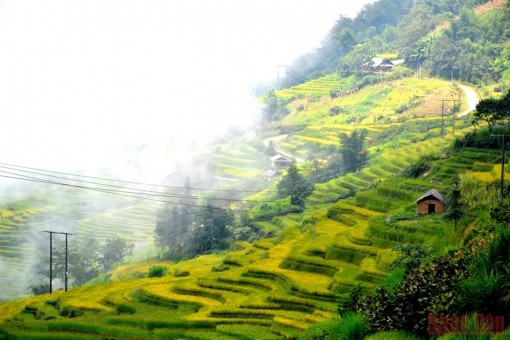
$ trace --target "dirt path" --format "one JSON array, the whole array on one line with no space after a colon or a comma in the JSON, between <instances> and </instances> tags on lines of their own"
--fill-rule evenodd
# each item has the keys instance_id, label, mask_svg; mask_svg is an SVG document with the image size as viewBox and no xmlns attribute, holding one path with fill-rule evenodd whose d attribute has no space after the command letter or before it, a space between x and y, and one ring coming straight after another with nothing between
<instances>
[{"instance_id":1,"label":"dirt path","mask_svg":"<svg viewBox=\"0 0 510 340\"><path fill-rule=\"evenodd\" d=\"M270 141L272 141L274 145L274 147L277 153L284 156L288 158L293 158L295 159L297 163L304 163L305 159L301 158L282 150L279 146L280 142L281 142L286 139L288 135L286 134L282 134L284 135L280 135L264 139L263 142L265 146L268 146Z\"/></svg>"},{"instance_id":2,"label":"dirt path","mask_svg":"<svg viewBox=\"0 0 510 340\"><path fill-rule=\"evenodd\" d=\"M458 83L459 86L464 92L466 96L468 104L468 109L462 112L457 115L458 117L462 117L468 114L472 111L476 109L476 105L478 104L479 100L475 90L471 87L465 85L459 84Z\"/></svg>"}]
</instances>

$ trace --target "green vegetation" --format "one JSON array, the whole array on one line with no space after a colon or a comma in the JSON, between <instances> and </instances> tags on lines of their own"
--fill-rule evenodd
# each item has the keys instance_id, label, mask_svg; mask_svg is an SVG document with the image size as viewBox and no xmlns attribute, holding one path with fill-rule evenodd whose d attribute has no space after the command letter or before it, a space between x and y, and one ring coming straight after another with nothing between
<instances>
[{"instance_id":1,"label":"green vegetation","mask_svg":"<svg viewBox=\"0 0 510 340\"><path fill-rule=\"evenodd\" d=\"M218 189L216 193L191 187L189 177L182 188L167 188L174 201L165 205L140 203L78 219L77 228L83 235L100 229L109 239L103 248L95 241L84 241L74 248L84 260L70 268L77 285L103 273L88 285L0 304L0 338L99 338L272 339L290 338L409 339L427 335L428 315L488 313L509 317L508 293L510 202L503 201L496 185L500 171L500 141L490 134L506 134L507 116L502 116L509 94L483 102L477 107L477 125L469 115L455 115L468 108L462 88L448 81L426 77L432 74L490 84L509 80L506 45L508 4L478 7L483 1L446 2L381 0L366 6L356 19L340 18L323 47L311 55L320 57L320 66L303 57L295 64L310 81L269 93L263 98L265 121L255 135L241 136L233 131L197 157L208 171L209 188ZM37 220L73 211L76 207L51 206L49 200L18 200L0 209L2 220L0 251L14 259L28 247L16 235ZM157 262L124 264L108 273L130 250L129 243L135 240L154 241L161 252ZM445 196L447 213L416 216L416 199L434 187ZM360 66L382 51L386 59L407 58L406 65L419 70L419 78L403 65L383 74ZM264 178L263 173L271 166L269 157L279 153L297 161L279 173L280 179ZM451 59L454 52L441 47L448 43L471 63ZM62 275L62 254L58 254L56 274ZM43 293L45 286L34 286L34 292ZM76 197L66 200L77 205L82 201ZM473 38L487 35L484 43ZM496 37L482 31L502 33ZM488 74L480 64L489 65ZM118 233L124 241L113 239Z\"/></svg>"}]
</instances>

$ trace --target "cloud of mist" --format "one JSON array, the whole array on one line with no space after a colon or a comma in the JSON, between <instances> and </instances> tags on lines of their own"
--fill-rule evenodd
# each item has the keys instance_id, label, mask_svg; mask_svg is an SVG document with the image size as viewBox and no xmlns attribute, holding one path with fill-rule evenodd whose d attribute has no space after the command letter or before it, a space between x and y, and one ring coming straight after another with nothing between
<instances>
[{"instance_id":1,"label":"cloud of mist","mask_svg":"<svg viewBox=\"0 0 510 340\"><path fill-rule=\"evenodd\" d=\"M201 0L183 1L96 0L78 1L54 0L5 0L0 3L0 107L3 127L0 142L10 146L3 151L4 161L47 166L72 167L76 164L108 164L120 156L116 152L121 144L147 140L151 143L162 143L169 138L175 138L182 145L195 140L202 141L210 139L230 126L248 126L254 122L258 109L249 93L250 88L258 81L274 80L277 65L288 63L301 54L316 47L341 13L353 15L362 7L363 3L347 5L332 0L300 1L281 0L276 2L267 0L247 1L222 0L208 1Z\"/></svg>"},{"instance_id":2,"label":"cloud of mist","mask_svg":"<svg viewBox=\"0 0 510 340\"><path fill-rule=\"evenodd\" d=\"M217 0L166 1L162 0L2 0L0 4L0 72L1 162L54 170L89 173L96 169L131 180L158 181L189 159L189 146L207 142L234 126L248 128L257 122L260 105L249 93L257 82L275 81L277 65L289 64L300 55L316 48L341 14L353 16L370 0L347 3L336 0L257 0L251 1ZM1 289L11 286L27 287L32 273L19 273L15 266L7 266L0 256L1 275L14 278ZM73 231L70 221L52 227ZM36 254L30 253L21 261L34 262ZM33 229L30 237L40 239L39 230ZM102 207L93 203L83 206L91 210ZM0 187L16 182L0 179Z\"/></svg>"}]
</instances>

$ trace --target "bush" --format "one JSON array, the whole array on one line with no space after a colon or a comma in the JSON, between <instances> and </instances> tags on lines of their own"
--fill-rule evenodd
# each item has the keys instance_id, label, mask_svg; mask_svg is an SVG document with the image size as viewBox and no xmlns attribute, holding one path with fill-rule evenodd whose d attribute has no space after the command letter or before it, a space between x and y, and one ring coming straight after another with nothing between
<instances>
[{"instance_id":1,"label":"bush","mask_svg":"<svg viewBox=\"0 0 510 340\"><path fill-rule=\"evenodd\" d=\"M464 312L492 313L494 315L504 315L507 319L510 315L510 302L508 298L510 295L510 288L508 284L510 277L510 231L506 230L501 230L496 238L490 242L487 252L479 254L474 260L469 272L469 277L462 282L460 299Z\"/></svg>"},{"instance_id":2,"label":"bush","mask_svg":"<svg viewBox=\"0 0 510 340\"><path fill-rule=\"evenodd\" d=\"M374 331L384 331L402 329L423 336L427 335L428 320L426 316L430 313L434 314L443 313L448 314L454 312L457 305L456 294L459 290L461 280L466 277L467 270L468 256L463 249L438 258L418 268L412 268L406 275L404 280L394 292L382 287L377 288L375 294L363 297L353 308L367 317Z\"/></svg>"},{"instance_id":3,"label":"bush","mask_svg":"<svg viewBox=\"0 0 510 340\"><path fill-rule=\"evenodd\" d=\"M69 307L70 306L64 306L60 311L60 315L65 317L72 318L80 316L84 314L83 310L78 309Z\"/></svg>"},{"instance_id":4,"label":"bush","mask_svg":"<svg viewBox=\"0 0 510 340\"><path fill-rule=\"evenodd\" d=\"M167 268L163 266L153 266L149 268L148 275L149 278L158 277L162 277L166 274L167 270Z\"/></svg>"},{"instance_id":5,"label":"bush","mask_svg":"<svg viewBox=\"0 0 510 340\"><path fill-rule=\"evenodd\" d=\"M491 132L488 128L481 129L471 132L467 133L459 142L455 141L454 148L471 147L489 149L501 149L502 143L502 138L494 137L491 135L510 135L510 127L495 126Z\"/></svg>"},{"instance_id":6,"label":"bush","mask_svg":"<svg viewBox=\"0 0 510 340\"><path fill-rule=\"evenodd\" d=\"M42 284L36 284L29 286L29 288L34 295L39 295L44 294L49 292L49 284L45 283L40 283Z\"/></svg>"},{"instance_id":7,"label":"bush","mask_svg":"<svg viewBox=\"0 0 510 340\"><path fill-rule=\"evenodd\" d=\"M212 272L221 272L226 271L230 269L227 265L223 264L221 264L217 266L213 266L211 269Z\"/></svg>"},{"instance_id":8,"label":"bush","mask_svg":"<svg viewBox=\"0 0 510 340\"><path fill-rule=\"evenodd\" d=\"M431 164L431 160L432 162L433 158L428 156L423 156L425 157L420 157L420 159L416 162L407 167L402 173L402 177L407 178L417 178L421 176L430 170Z\"/></svg>"},{"instance_id":9,"label":"bush","mask_svg":"<svg viewBox=\"0 0 510 340\"><path fill-rule=\"evenodd\" d=\"M405 268L403 269L409 270L412 268L417 268L429 258L431 254L429 250L425 248L420 244L400 244L396 246L395 245L394 250L401 252L401 255L390 264L390 269Z\"/></svg>"},{"instance_id":10,"label":"bush","mask_svg":"<svg viewBox=\"0 0 510 340\"><path fill-rule=\"evenodd\" d=\"M356 313L348 313L343 315L341 320L337 323L333 329L333 338L338 339L361 340L369 333L369 328L363 315Z\"/></svg>"},{"instance_id":11,"label":"bush","mask_svg":"<svg viewBox=\"0 0 510 340\"><path fill-rule=\"evenodd\" d=\"M121 304L116 305L115 309L116 309L117 314L133 314L136 312L135 308L123 303L119 303Z\"/></svg>"},{"instance_id":12,"label":"bush","mask_svg":"<svg viewBox=\"0 0 510 340\"><path fill-rule=\"evenodd\" d=\"M190 275L190 272L188 271L176 269L173 274L174 277L185 277Z\"/></svg>"},{"instance_id":13,"label":"bush","mask_svg":"<svg viewBox=\"0 0 510 340\"><path fill-rule=\"evenodd\" d=\"M341 110L340 106L336 105L338 106L331 107L329 110L329 114L330 116L334 116L338 115L341 111Z\"/></svg>"},{"instance_id":14,"label":"bush","mask_svg":"<svg viewBox=\"0 0 510 340\"><path fill-rule=\"evenodd\" d=\"M300 339L338 339L361 340L370 333L365 319L361 314L355 313L348 313L343 315L341 319L333 319L329 321L317 324L310 327L304 332Z\"/></svg>"}]
</instances>

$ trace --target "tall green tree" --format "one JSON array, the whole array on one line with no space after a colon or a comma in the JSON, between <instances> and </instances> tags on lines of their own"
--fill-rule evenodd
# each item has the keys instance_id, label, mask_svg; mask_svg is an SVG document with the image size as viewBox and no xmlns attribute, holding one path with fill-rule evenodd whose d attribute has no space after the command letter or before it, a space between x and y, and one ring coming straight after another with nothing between
<instances>
[{"instance_id":1,"label":"tall green tree","mask_svg":"<svg viewBox=\"0 0 510 340\"><path fill-rule=\"evenodd\" d=\"M263 114L267 121L273 121L281 118L288 114L289 112L288 108L286 107L286 103L284 99L278 97L273 89L264 97L264 103L265 105L263 109Z\"/></svg>"},{"instance_id":2,"label":"tall green tree","mask_svg":"<svg viewBox=\"0 0 510 340\"><path fill-rule=\"evenodd\" d=\"M290 196L290 203L304 209L305 205L306 198L312 194L313 190L313 186L308 179L301 175L298 170L296 164L291 164L288 169L287 173L277 185L277 192L280 197L286 197Z\"/></svg>"},{"instance_id":3,"label":"tall green tree","mask_svg":"<svg viewBox=\"0 0 510 340\"><path fill-rule=\"evenodd\" d=\"M99 250L101 255L99 259L103 271L106 272L114 268L118 264L122 262L125 257L133 254L134 244L128 244L124 239L117 237L110 239L108 239L101 245Z\"/></svg>"},{"instance_id":4,"label":"tall green tree","mask_svg":"<svg viewBox=\"0 0 510 340\"><path fill-rule=\"evenodd\" d=\"M422 78L422 64L425 59L432 53L432 49L436 38L434 35L428 35L419 39L416 43L412 53L410 56L411 61L417 62L419 69L419 77Z\"/></svg>"},{"instance_id":5,"label":"tall green tree","mask_svg":"<svg viewBox=\"0 0 510 340\"><path fill-rule=\"evenodd\" d=\"M342 160L342 167L344 170L344 172L352 172L357 170L361 168L366 160L368 156L364 146L367 133L368 132L364 129L360 130L353 130L351 134L349 135L343 132L339 134L339 138L342 144L339 150Z\"/></svg>"},{"instance_id":6,"label":"tall green tree","mask_svg":"<svg viewBox=\"0 0 510 340\"><path fill-rule=\"evenodd\" d=\"M505 96L500 99L489 98L481 100L476 107L476 111L474 114L475 120L486 122L490 132L498 124L508 125L510 122L510 90Z\"/></svg>"}]
</instances>

